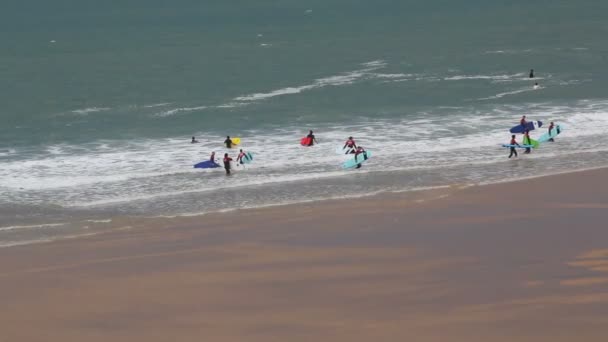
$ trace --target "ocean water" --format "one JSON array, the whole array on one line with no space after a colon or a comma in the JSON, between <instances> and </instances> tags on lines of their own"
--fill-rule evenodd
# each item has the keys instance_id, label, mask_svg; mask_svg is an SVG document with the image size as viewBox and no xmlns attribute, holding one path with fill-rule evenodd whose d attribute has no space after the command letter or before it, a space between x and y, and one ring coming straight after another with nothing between
<instances>
[{"instance_id":1,"label":"ocean water","mask_svg":"<svg viewBox=\"0 0 608 342\"><path fill-rule=\"evenodd\" d=\"M286 1L91 1L59 0L51 1L7 2L0 15L0 246L9 246L93 233L127 217L168 217L336 198L358 198L377 193L496 182L608 165L608 48L606 44L608 1L443 1L336 0ZM499 147L510 140L509 128L518 123L521 114L533 120L554 121L565 127L562 135L529 154L509 161L508 150ZM222 147L226 135L242 137L244 149L255 153L255 161L226 178L222 169L202 170L191 167L208 157L211 152L237 154ZM361 170L342 170L343 157L334 152L350 134L375 155ZM320 143L311 149L297 143L312 128ZM189 144L190 136L196 136L200 144ZM535 69L536 79L529 79L528 70Z\"/></svg>"}]
</instances>

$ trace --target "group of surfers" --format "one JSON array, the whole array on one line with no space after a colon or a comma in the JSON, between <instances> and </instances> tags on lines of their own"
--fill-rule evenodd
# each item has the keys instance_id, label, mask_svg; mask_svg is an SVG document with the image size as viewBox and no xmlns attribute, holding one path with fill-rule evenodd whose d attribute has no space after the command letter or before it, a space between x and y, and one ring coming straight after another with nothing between
<instances>
[{"instance_id":1,"label":"group of surfers","mask_svg":"<svg viewBox=\"0 0 608 342\"><path fill-rule=\"evenodd\" d=\"M529 146L531 145L531 141L529 133L529 129L526 129L528 123L524 114L520 120L520 124L524 129L524 135L522 143L527 146L524 153L527 154L531 153L531 149ZM516 140L516 135L513 134L511 137L510 146L511 144L509 158L514 157L512 156L519 157L515 146L521 146ZM550 122L548 129L549 136L551 135L552 129L556 129L554 123L555 122ZM551 138L547 141L554 142L554 138Z\"/></svg>"},{"instance_id":2,"label":"group of surfers","mask_svg":"<svg viewBox=\"0 0 608 342\"><path fill-rule=\"evenodd\" d=\"M343 147L344 154L353 154L356 161L360 155L363 155L364 160L367 159L367 155L366 151L362 146L358 146L351 135L346 141ZM227 175L231 175L231 163L233 160L228 153L225 153L222 161ZM249 158L247 153L241 148L235 162L240 164L244 164L244 158ZM312 146L316 143L318 143L312 129L307 136L308 140L308 147ZM231 148L235 145L229 135L224 142L224 144L227 148ZM212 152L209 159L212 163L216 164L215 152ZM199 143L193 135L191 143ZM360 168L362 164L357 164L356 168Z\"/></svg>"}]
</instances>

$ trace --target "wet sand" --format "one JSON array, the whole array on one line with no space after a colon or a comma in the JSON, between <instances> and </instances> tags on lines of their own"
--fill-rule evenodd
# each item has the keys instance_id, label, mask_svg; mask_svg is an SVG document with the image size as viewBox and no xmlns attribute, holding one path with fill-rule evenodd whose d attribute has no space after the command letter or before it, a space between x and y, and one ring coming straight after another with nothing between
<instances>
[{"instance_id":1,"label":"wet sand","mask_svg":"<svg viewBox=\"0 0 608 342\"><path fill-rule=\"evenodd\" d=\"M168 220L147 221L144 228L123 229L88 237L0 249L0 341L404 341L607 341L608 333L608 170L603 169L493 185L435 191L414 201L399 193L358 200L322 202Z\"/></svg>"}]
</instances>

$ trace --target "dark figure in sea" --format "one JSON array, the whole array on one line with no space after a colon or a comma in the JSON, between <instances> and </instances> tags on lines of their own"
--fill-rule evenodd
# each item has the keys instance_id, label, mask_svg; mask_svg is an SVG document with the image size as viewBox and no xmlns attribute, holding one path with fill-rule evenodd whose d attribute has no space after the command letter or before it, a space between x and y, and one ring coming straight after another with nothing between
<instances>
[{"instance_id":1,"label":"dark figure in sea","mask_svg":"<svg viewBox=\"0 0 608 342\"><path fill-rule=\"evenodd\" d=\"M362 146L358 146L356 150L354 158L355 158L355 161L358 161L358 157L361 155L363 159L363 160L367 160L367 154L365 150ZM356 168L358 169L361 168L361 163L359 163Z\"/></svg>"},{"instance_id":2,"label":"dark figure in sea","mask_svg":"<svg viewBox=\"0 0 608 342\"><path fill-rule=\"evenodd\" d=\"M535 76L534 75L534 71L532 68L530 71L529 78L534 78Z\"/></svg>"},{"instance_id":3,"label":"dark figure in sea","mask_svg":"<svg viewBox=\"0 0 608 342\"><path fill-rule=\"evenodd\" d=\"M550 122L550 124L548 128L548 132L550 136L552 131L555 128L554 123L555 122ZM547 141L554 142L554 138L551 138ZM558 132L559 134L559 131Z\"/></svg>"},{"instance_id":4,"label":"dark figure in sea","mask_svg":"<svg viewBox=\"0 0 608 342\"><path fill-rule=\"evenodd\" d=\"M228 156L228 153L225 153L223 160L225 171L226 169L226 175L230 175L231 166L230 164L232 160L233 159Z\"/></svg>"},{"instance_id":5,"label":"dark figure in sea","mask_svg":"<svg viewBox=\"0 0 608 342\"><path fill-rule=\"evenodd\" d=\"M510 148L510 154L508 158L510 158L513 156L518 157L517 151L516 150L515 145L519 146L515 138L516 136L514 135L513 134L510 143L510 145L513 145Z\"/></svg>"},{"instance_id":6,"label":"dark figure in sea","mask_svg":"<svg viewBox=\"0 0 608 342\"><path fill-rule=\"evenodd\" d=\"M307 138L309 138L309 142L308 146L313 146L315 142L316 144L317 142L312 130L310 130L308 136L307 134Z\"/></svg>"},{"instance_id":7,"label":"dark figure in sea","mask_svg":"<svg viewBox=\"0 0 608 342\"><path fill-rule=\"evenodd\" d=\"M193 135L191 142L192 143L198 143L198 142Z\"/></svg>"},{"instance_id":8,"label":"dark figure in sea","mask_svg":"<svg viewBox=\"0 0 608 342\"><path fill-rule=\"evenodd\" d=\"M232 148L233 143L230 137L231 136L227 136L227 138L224 142L224 144L225 144L227 148Z\"/></svg>"},{"instance_id":9,"label":"dark figure in sea","mask_svg":"<svg viewBox=\"0 0 608 342\"><path fill-rule=\"evenodd\" d=\"M523 144L526 145L531 145L531 142L529 134L529 130L526 130L524 133ZM531 153L531 148L529 147L527 147L524 153L527 154Z\"/></svg>"}]
</instances>

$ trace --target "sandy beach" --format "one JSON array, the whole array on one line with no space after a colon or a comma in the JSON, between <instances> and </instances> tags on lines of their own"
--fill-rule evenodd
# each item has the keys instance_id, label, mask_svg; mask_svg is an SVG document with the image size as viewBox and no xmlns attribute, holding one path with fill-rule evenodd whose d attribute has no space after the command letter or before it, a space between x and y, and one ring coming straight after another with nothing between
<instances>
[{"instance_id":1,"label":"sandy beach","mask_svg":"<svg viewBox=\"0 0 608 342\"><path fill-rule=\"evenodd\" d=\"M322 202L146 222L144 227L116 230L88 237L0 249L0 341L17 341L401 341L606 341L608 334L608 169L601 169L500 184L436 190L413 199L399 193L368 198Z\"/></svg>"}]
</instances>

